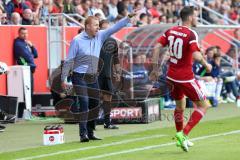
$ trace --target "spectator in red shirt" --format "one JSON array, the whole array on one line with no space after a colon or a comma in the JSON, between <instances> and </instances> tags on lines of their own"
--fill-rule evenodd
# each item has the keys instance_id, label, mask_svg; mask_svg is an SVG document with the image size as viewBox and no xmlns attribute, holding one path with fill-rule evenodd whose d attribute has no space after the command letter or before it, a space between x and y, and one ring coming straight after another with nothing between
<instances>
[{"instance_id":1,"label":"spectator in red shirt","mask_svg":"<svg viewBox=\"0 0 240 160\"><path fill-rule=\"evenodd\" d=\"M152 8L149 9L149 13L154 17L152 18L159 18L160 16L160 14L158 10L159 2L160 1L154 0L153 3L153 4Z\"/></svg>"},{"instance_id":2,"label":"spectator in red shirt","mask_svg":"<svg viewBox=\"0 0 240 160\"><path fill-rule=\"evenodd\" d=\"M18 14L22 15L23 11L28 8L29 8L24 1L23 3L22 0L12 0L7 4L6 9L6 11L8 15L9 19L10 18L12 13L15 12L20 13Z\"/></svg>"},{"instance_id":3,"label":"spectator in red shirt","mask_svg":"<svg viewBox=\"0 0 240 160\"><path fill-rule=\"evenodd\" d=\"M52 9L51 13L63 13L64 5L63 4L63 0L54 0L53 8Z\"/></svg>"}]
</instances>

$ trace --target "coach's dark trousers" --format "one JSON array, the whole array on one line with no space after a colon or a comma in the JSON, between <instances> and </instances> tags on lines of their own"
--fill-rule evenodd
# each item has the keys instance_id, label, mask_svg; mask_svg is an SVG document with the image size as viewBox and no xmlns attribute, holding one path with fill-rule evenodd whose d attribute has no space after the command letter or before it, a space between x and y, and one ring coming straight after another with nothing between
<instances>
[{"instance_id":1,"label":"coach's dark trousers","mask_svg":"<svg viewBox=\"0 0 240 160\"><path fill-rule=\"evenodd\" d=\"M74 88L75 91L77 95L75 101L75 105L80 105L79 109L78 109L80 113L79 116L80 116L79 129L80 136L82 136L86 135L91 136L93 135L93 131L95 128L95 120L98 116L99 100L99 87L97 79L97 77L94 78L94 80L90 81L86 77L87 74L82 74L74 72L72 77L72 81ZM74 107L78 108L78 106Z\"/></svg>"}]
</instances>

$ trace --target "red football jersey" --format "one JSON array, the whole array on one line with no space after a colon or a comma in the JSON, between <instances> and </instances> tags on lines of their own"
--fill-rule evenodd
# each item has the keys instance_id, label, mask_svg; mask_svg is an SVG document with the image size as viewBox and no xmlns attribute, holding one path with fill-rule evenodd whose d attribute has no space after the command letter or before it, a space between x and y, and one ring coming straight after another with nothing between
<instances>
[{"instance_id":1,"label":"red football jersey","mask_svg":"<svg viewBox=\"0 0 240 160\"><path fill-rule=\"evenodd\" d=\"M167 46L169 47L170 57L169 62L170 60L169 70L168 68L167 78L174 81L179 82L185 82L192 81L194 78L194 74L192 70L193 59L192 56L193 52L198 51L200 51L198 43L198 37L197 33L193 30L185 26L177 26L170 29L168 29L158 40L158 42L162 44L164 47Z\"/></svg>"}]
</instances>

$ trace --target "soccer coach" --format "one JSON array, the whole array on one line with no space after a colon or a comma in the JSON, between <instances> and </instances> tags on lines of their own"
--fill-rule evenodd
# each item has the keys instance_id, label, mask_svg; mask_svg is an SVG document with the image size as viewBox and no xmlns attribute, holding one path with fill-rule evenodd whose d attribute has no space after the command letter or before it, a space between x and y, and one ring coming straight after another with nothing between
<instances>
[{"instance_id":1,"label":"soccer coach","mask_svg":"<svg viewBox=\"0 0 240 160\"><path fill-rule=\"evenodd\" d=\"M94 118L92 118L92 114L93 109L99 105L99 93L95 93L94 97L89 95L89 90L98 90L99 88L97 78L98 80L98 60L100 53L101 48L105 40L111 36L114 33L118 31L127 25L132 17L135 16L135 12L122 19L114 25L107 29L99 31L99 22L97 18L93 16L89 16L85 21L85 30L76 36L75 36L70 45L69 51L63 67L61 78L61 85L63 88L67 88L67 84L65 82L66 77L69 75L70 71L73 71L72 80L73 86L77 95L77 99L75 100L75 104L80 104L80 112L84 113L84 120L80 120L79 125L80 142L87 142L90 140L102 140L94 135L95 124L95 120L98 116L98 111L94 112ZM91 79L91 82L88 80Z\"/></svg>"}]
</instances>

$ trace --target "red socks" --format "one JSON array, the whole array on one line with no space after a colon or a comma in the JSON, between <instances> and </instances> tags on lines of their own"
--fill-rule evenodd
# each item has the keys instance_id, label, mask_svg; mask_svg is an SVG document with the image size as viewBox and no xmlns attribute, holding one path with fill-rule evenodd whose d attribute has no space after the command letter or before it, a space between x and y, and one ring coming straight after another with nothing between
<instances>
[{"instance_id":1,"label":"red socks","mask_svg":"<svg viewBox=\"0 0 240 160\"><path fill-rule=\"evenodd\" d=\"M205 110L197 108L196 108L192 114L187 124L183 130L183 133L186 135L190 134L189 133L196 124L199 124L197 123L201 120L205 113Z\"/></svg>"},{"instance_id":2,"label":"red socks","mask_svg":"<svg viewBox=\"0 0 240 160\"><path fill-rule=\"evenodd\" d=\"M177 132L178 132L182 131L183 127L184 120L183 111L184 110L180 110L176 108L174 112L175 127L176 127Z\"/></svg>"}]
</instances>

